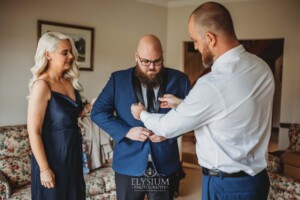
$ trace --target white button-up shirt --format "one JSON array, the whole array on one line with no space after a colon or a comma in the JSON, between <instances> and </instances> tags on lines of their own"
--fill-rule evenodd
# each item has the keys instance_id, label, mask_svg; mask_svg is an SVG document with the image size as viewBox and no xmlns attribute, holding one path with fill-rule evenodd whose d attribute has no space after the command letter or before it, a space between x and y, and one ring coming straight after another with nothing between
<instances>
[{"instance_id":1,"label":"white button-up shirt","mask_svg":"<svg viewBox=\"0 0 300 200\"><path fill-rule=\"evenodd\" d=\"M261 59L256 56L245 51L243 46L239 45L220 56L214 63L211 69L211 72L200 78L188 95L180 105L166 114L151 114L145 111L141 112L141 119L147 128L159 135L169 138L194 130L197 141L196 146L196 151L199 162L201 166L211 169L217 169L229 173L237 172L241 170L251 175L255 175L267 167L266 159L271 131L272 110L274 90L274 82L273 75L268 65Z\"/></svg>"}]
</instances>

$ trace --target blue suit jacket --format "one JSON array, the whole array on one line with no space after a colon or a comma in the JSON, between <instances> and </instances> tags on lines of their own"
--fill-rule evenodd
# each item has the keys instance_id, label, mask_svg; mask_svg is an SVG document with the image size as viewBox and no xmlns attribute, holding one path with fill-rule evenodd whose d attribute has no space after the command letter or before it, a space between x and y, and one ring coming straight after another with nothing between
<instances>
[{"instance_id":1,"label":"blue suit jacket","mask_svg":"<svg viewBox=\"0 0 300 200\"><path fill-rule=\"evenodd\" d=\"M92 120L112 137L115 142L113 160L113 168L117 173L133 176L139 176L143 174L147 166L149 152L151 155L156 172L162 175L169 175L177 171L180 165L177 138L169 139L162 142L153 143L149 140L143 142L131 140L125 137L125 136L132 127L144 126L142 122L134 119L131 113L131 106L133 103L137 103L136 100L132 82L133 68L128 68L130 69L114 72L111 76L108 82L98 97L93 107L91 115ZM164 94L172 94L180 98L184 98L188 93L190 89L189 81L186 75L179 71L165 67L167 76L167 82ZM162 113L167 113L169 109L161 109L157 112Z\"/></svg>"}]
</instances>

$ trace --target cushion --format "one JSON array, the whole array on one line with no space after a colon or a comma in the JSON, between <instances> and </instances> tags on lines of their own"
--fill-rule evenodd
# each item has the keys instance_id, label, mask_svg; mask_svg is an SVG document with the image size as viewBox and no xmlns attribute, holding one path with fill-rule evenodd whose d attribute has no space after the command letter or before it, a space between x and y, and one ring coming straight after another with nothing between
<instances>
[{"instance_id":1,"label":"cushion","mask_svg":"<svg viewBox=\"0 0 300 200\"><path fill-rule=\"evenodd\" d=\"M10 189L9 183L3 173L0 170L0 198L1 200L3 199L7 199L11 194L11 187Z\"/></svg>"},{"instance_id":2,"label":"cushion","mask_svg":"<svg viewBox=\"0 0 300 200\"><path fill-rule=\"evenodd\" d=\"M22 125L18 126L10 126L0 127L0 160L4 159L8 157L18 156L30 153L31 152L28 134L27 130L25 125Z\"/></svg>"},{"instance_id":3,"label":"cushion","mask_svg":"<svg viewBox=\"0 0 300 200\"><path fill-rule=\"evenodd\" d=\"M286 191L290 193L300 194L300 182L288 177L282 176L278 174L274 173L269 173L269 178L273 181L270 181L270 183L271 187Z\"/></svg>"},{"instance_id":4,"label":"cushion","mask_svg":"<svg viewBox=\"0 0 300 200\"><path fill-rule=\"evenodd\" d=\"M267 171L275 173L277 173L283 170L282 169L281 161L280 157L275 156L269 153L268 156L268 160Z\"/></svg>"},{"instance_id":5,"label":"cushion","mask_svg":"<svg viewBox=\"0 0 300 200\"><path fill-rule=\"evenodd\" d=\"M14 189L19 187L30 183L30 178L31 180L30 173L30 157L29 153L19 157L12 157L0 160L0 170L6 177L12 188Z\"/></svg>"},{"instance_id":6,"label":"cushion","mask_svg":"<svg viewBox=\"0 0 300 200\"><path fill-rule=\"evenodd\" d=\"M113 169L110 167L102 167L104 168L100 168L100 170L98 170L94 171L93 176L95 176L104 180L105 186L105 191L108 192L109 192L116 189L115 182L115 175Z\"/></svg>"},{"instance_id":7,"label":"cushion","mask_svg":"<svg viewBox=\"0 0 300 200\"><path fill-rule=\"evenodd\" d=\"M86 187L86 194L87 196L91 196L99 194L105 193L105 185L104 180L97 177L92 174L94 173L90 173L90 174L84 176Z\"/></svg>"},{"instance_id":8,"label":"cushion","mask_svg":"<svg viewBox=\"0 0 300 200\"><path fill-rule=\"evenodd\" d=\"M289 135L290 143L289 150L291 150L293 152L300 153L300 124L292 124L289 129Z\"/></svg>"},{"instance_id":9,"label":"cushion","mask_svg":"<svg viewBox=\"0 0 300 200\"><path fill-rule=\"evenodd\" d=\"M26 186L15 190L14 191L12 195L9 199L10 200L31 200L31 186L29 185Z\"/></svg>"},{"instance_id":10,"label":"cushion","mask_svg":"<svg viewBox=\"0 0 300 200\"><path fill-rule=\"evenodd\" d=\"M112 191L109 193L100 194L92 196L86 198L86 200L115 200L117 199L116 195L116 191Z\"/></svg>"},{"instance_id":11,"label":"cushion","mask_svg":"<svg viewBox=\"0 0 300 200\"><path fill-rule=\"evenodd\" d=\"M114 172L111 167L104 167L93 171L90 173L84 176L86 185L87 195L88 196L93 196L95 195L107 193L111 191L115 190L116 186L115 188Z\"/></svg>"}]
</instances>

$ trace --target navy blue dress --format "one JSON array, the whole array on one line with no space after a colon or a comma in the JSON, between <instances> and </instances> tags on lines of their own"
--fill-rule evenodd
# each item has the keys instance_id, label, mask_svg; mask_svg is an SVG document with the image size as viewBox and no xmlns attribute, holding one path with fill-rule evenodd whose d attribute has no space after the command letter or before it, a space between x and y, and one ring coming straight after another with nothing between
<instances>
[{"instance_id":1,"label":"navy blue dress","mask_svg":"<svg viewBox=\"0 0 300 200\"><path fill-rule=\"evenodd\" d=\"M75 89L76 102L64 95L60 93L52 91L45 115L42 131L42 139L44 146L46 155L49 165L55 176L55 187L50 189L47 188L41 185L40 176L40 170L38 165L34 156L32 156L31 165L31 186L32 200L81 200L85 199L85 184L83 176L82 153L82 140L80 130L77 125L77 119L83 107L79 92Z\"/></svg>"}]
</instances>

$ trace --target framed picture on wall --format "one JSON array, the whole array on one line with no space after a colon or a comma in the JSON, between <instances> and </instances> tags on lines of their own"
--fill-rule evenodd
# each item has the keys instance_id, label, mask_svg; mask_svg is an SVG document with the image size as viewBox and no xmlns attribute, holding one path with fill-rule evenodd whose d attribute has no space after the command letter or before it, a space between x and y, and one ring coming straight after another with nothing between
<instances>
[{"instance_id":1,"label":"framed picture on wall","mask_svg":"<svg viewBox=\"0 0 300 200\"><path fill-rule=\"evenodd\" d=\"M44 33L52 31L60 32L69 36L74 40L76 48L78 52L78 58L79 70L92 71L93 71L94 41L94 28L82 26L53 22L48 21L38 20L38 40Z\"/></svg>"}]
</instances>

